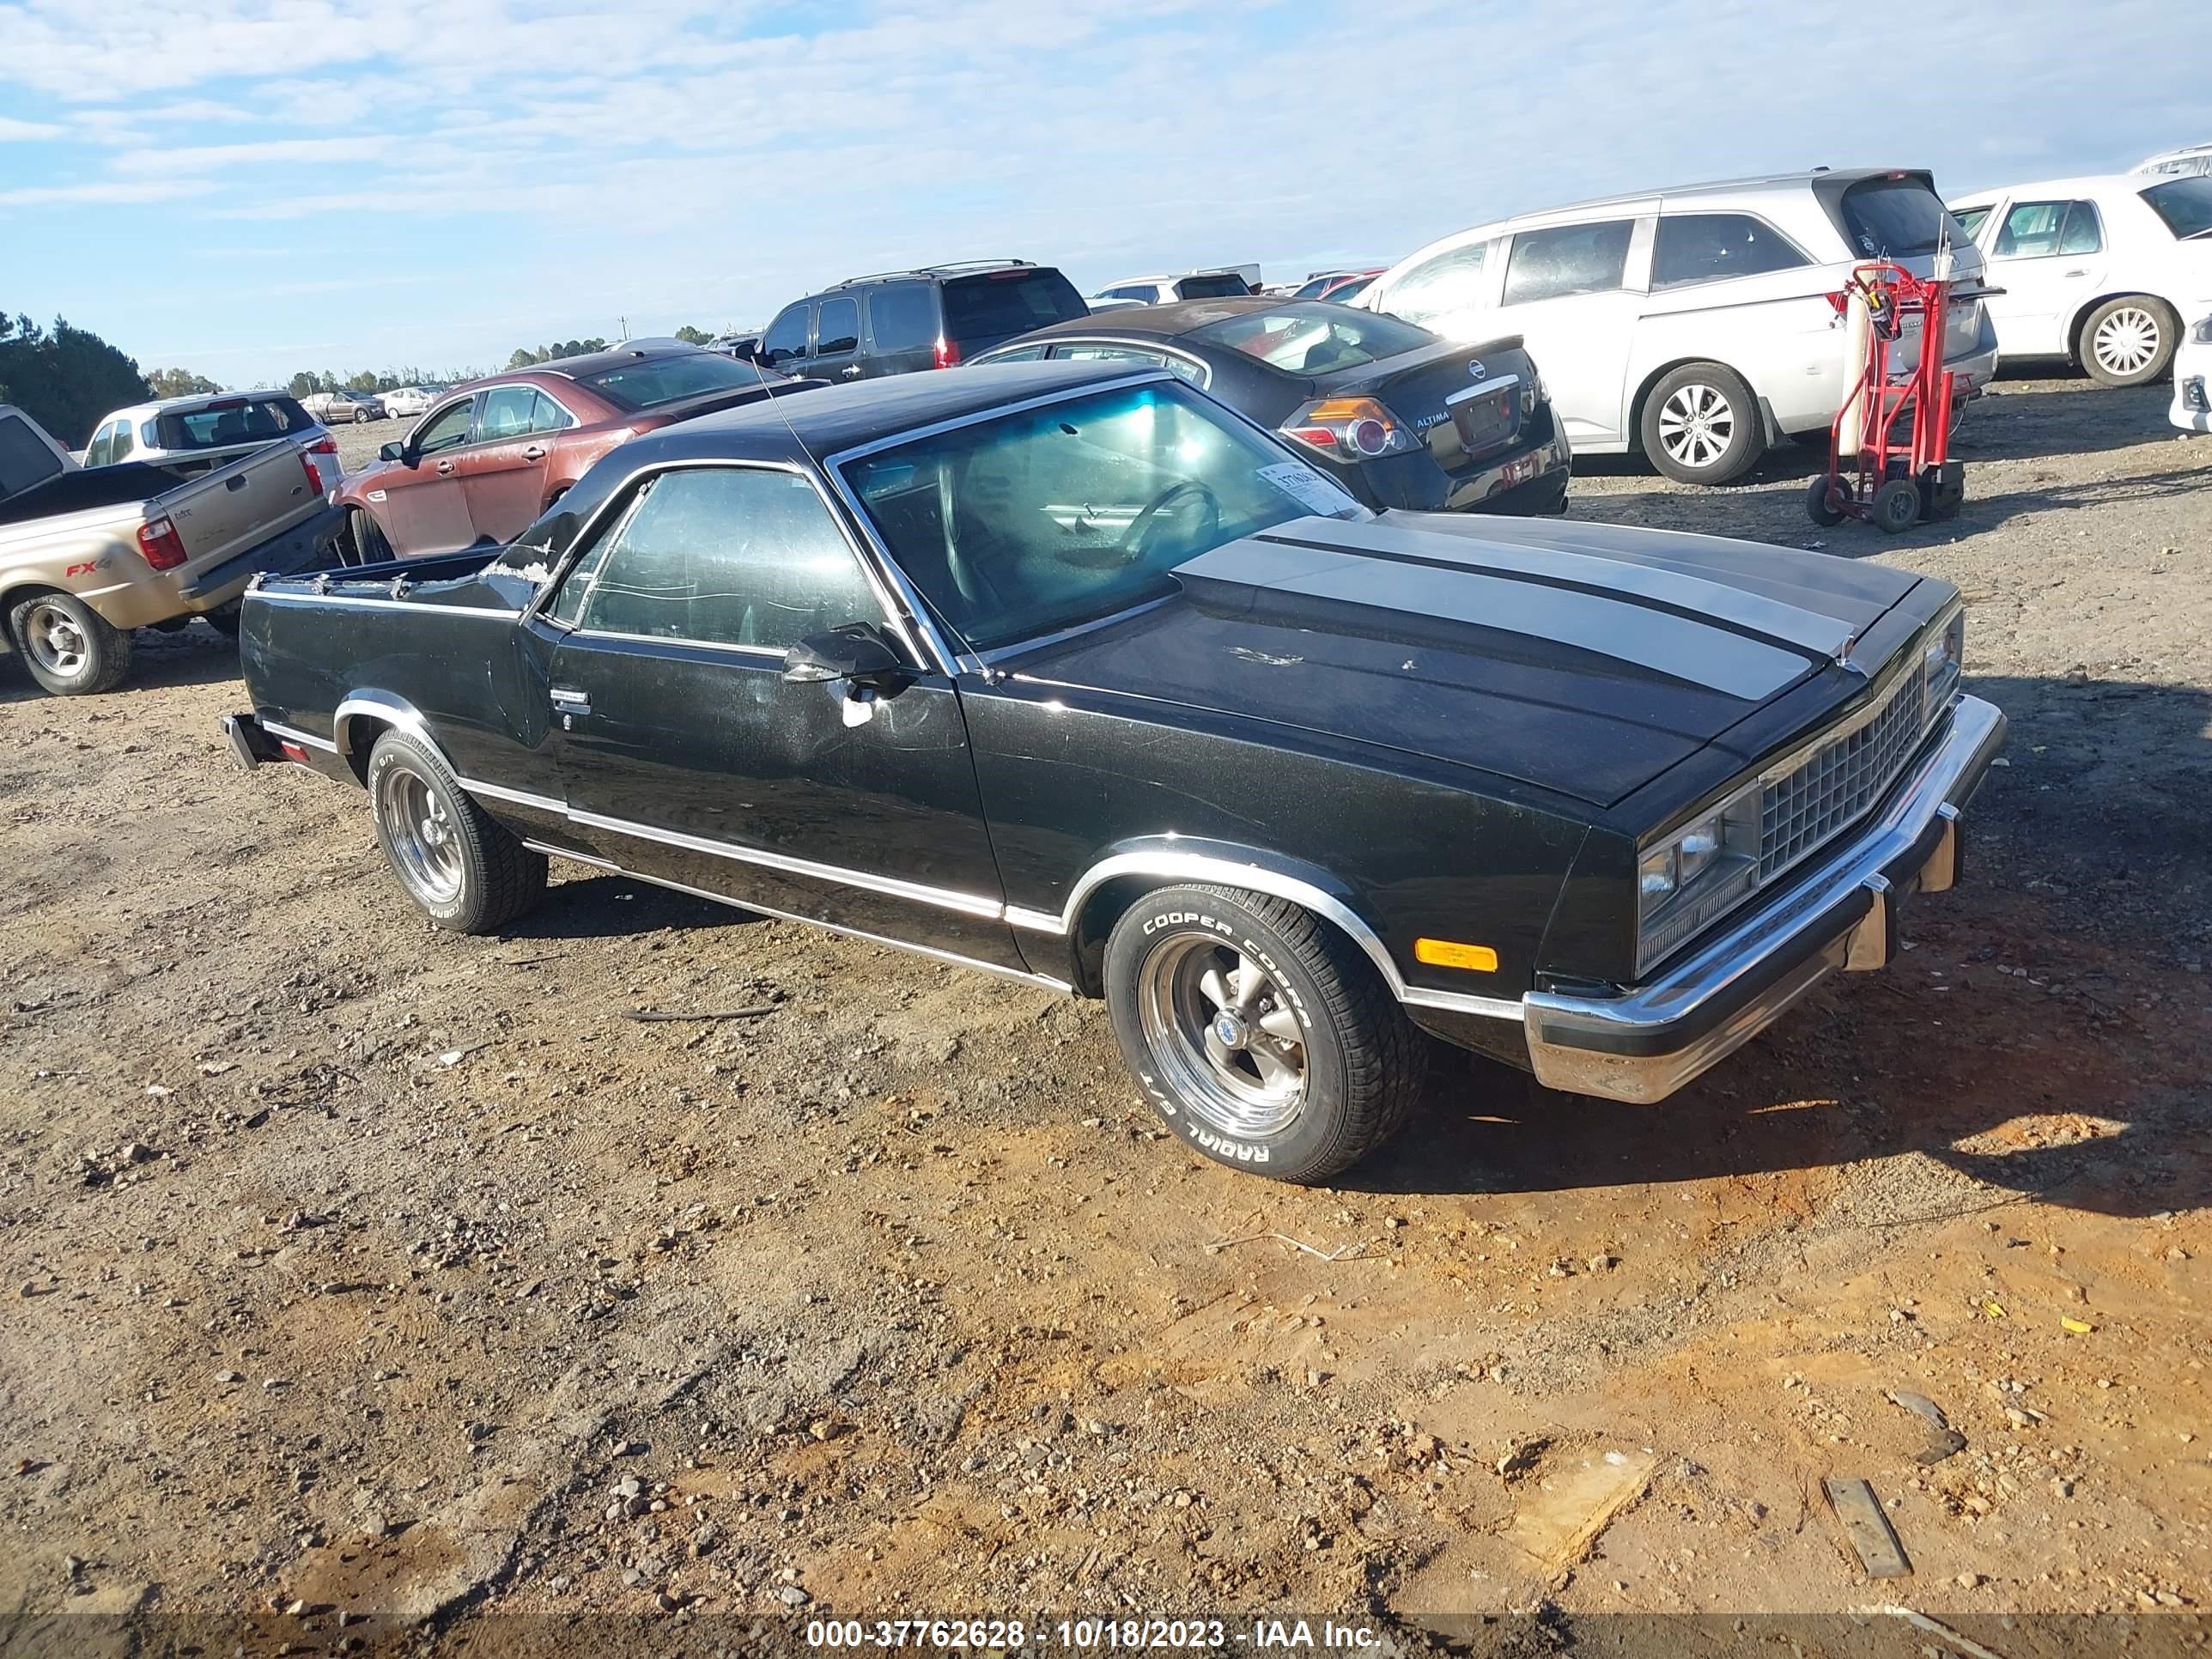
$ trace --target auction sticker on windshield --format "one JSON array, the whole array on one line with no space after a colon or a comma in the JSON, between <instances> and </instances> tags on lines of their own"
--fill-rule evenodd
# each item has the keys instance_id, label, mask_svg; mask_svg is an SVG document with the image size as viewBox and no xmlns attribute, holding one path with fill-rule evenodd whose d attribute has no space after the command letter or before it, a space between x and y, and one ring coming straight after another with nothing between
<instances>
[{"instance_id":1,"label":"auction sticker on windshield","mask_svg":"<svg viewBox=\"0 0 2212 1659\"><path fill-rule=\"evenodd\" d=\"M1259 475L1279 491L1313 514L1322 516L1342 516L1357 507L1357 502L1347 494L1304 465L1296 462L1287 462L1258 468Z\"/></svg>"}]
</instances>

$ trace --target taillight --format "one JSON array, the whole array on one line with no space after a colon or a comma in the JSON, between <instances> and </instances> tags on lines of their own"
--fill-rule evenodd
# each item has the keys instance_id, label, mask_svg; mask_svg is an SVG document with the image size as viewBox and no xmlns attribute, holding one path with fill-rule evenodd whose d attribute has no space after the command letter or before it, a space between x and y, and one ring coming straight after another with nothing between
<instances>
[{"instance_id":1,"label":"taillight","mask_svg":"<svg viewBox=\"0 0 2212 1659\"><path fill-rule=\"evenodd\" d=\"M933 355L933 367L939 369L957 366L962 361L961 349L957 343L940 337L934 342Z\"/></svg>"},{"instance_id":2,"label":"taillight","mask_svg":"<svg viewBox=\"0 0 2212 1659\"><path fill-rule=\"evenodd\" d=\"M165 516L142 524L137 533L140 550L149 566L156 570L173 569L186 562L189 556L171 520Z\"/></svg>"},{"instance_id":3,"label":"taillight","mask_svg":"<svg viewBox=\"0 0 2212 1659\"><path fill-rule=\"evenodd\" d=\"M1303 407L1280 428L1284 434L1325 454L1359 459L1374 459L1415 449L1420 441L1380 403L1370 398L1334 398L1313 400Z\"/></svg>"},{"instance_id":4,"label":"taillight","mask_svg":"<svg viewBox=\"0 0 2212 1659\"><path fill-rule=\"evenodd\" d=\"M336 463L337 451L334 439L326 438L307 446L301 452L301 458L311 492L320 496L332 486L325 478L319 458L328 457L332 460L331 471L334 477L339 470Z\"/></svg>"}]
</instances>

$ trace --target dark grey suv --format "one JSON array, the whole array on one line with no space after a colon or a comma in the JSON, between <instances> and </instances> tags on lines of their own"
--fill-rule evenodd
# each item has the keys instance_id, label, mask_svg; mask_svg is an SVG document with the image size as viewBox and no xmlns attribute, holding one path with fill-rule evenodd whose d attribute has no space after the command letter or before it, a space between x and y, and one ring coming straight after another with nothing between
<instances>
[{"instance_id":1,"label":"dark grey suv","mask_svg":"<svg viewBox=\"0 0 2212 1659\"><path fill-rule=\"evenodd\" d=\"M939 265L852 278L785 307L762 337L757 361L788 374L837 381L951 367L1033 330L1089 314L1087 305L1072 283L1055 268L1018 260L993 260Z\"/></svg>"}]
</instances>

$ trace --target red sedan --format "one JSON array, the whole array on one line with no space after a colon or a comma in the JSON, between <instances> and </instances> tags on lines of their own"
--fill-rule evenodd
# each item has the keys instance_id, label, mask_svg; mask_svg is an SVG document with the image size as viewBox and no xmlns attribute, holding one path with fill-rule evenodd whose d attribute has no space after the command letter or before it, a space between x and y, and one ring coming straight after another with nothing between
<instances>
[{"instance_id":1,"label":"red sedan","mask_svg":"<svg viewBox=\"0 0 2212 1659\"><path fill-rule=\"evenodd\" d=\"M383 446L378 463L347 477L334 498L346 511L351 555L362 562L434 555L512 540L602 456L635 434L810 384L716 353L671 340L630 342L612 350L555 361L459 386L434 405L404 440Z\"/></svg>"}]
</instances>

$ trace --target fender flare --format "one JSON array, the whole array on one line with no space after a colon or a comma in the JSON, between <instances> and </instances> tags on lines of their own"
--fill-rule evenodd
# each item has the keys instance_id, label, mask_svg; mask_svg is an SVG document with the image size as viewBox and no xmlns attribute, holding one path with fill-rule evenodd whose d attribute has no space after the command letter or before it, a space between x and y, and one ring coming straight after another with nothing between
<instances>
[{"instance_id":1,"label":"fender flare","mask_svg":"<svg viewBox=\"0 0 2212 1659\"><path fill-rule=\"evenodd\" d=\"M1373 963L1395 1000L1402 1004L1517 1021L1522 1018L1522 1001L1410 987L1376 930L1356 907L1347 885L1319 867L1293 858L1240 845L1165 835L1118 842L1083 870L1059 913L1007 904L1004 913L1008 924L1073 941L1086 907L1106 883L1131 877L1156 878L1157 884L1195 882L1237 887L1289 900L1325 919L1351 939Z\"/></svg>"},{"instance_id":2,"label":"fender flare","mask_svg":"<svg viewBox=\"0 0 2212 1659\"><path fill-rule=\"evenodd\" d=\"M333 715L332 737L338 755L360 773L366 766L367 754L355 754L352 735L355 720L365 718L398 729L429 747L451 766L451 758L430 731L427 720L412 704L393 694L374 689L356 689L341 700Z\"/></svg>"}]
</instances>

